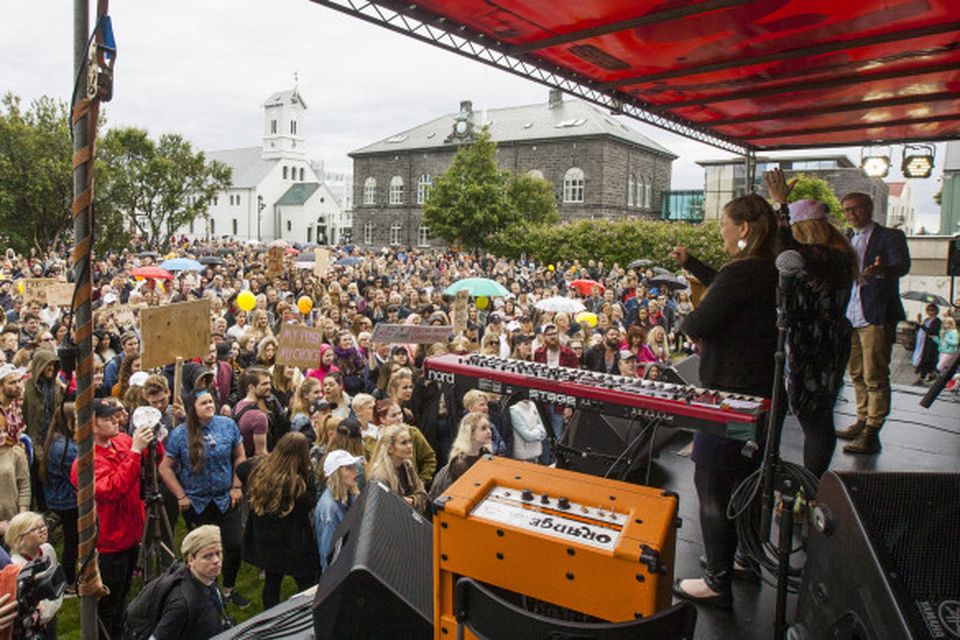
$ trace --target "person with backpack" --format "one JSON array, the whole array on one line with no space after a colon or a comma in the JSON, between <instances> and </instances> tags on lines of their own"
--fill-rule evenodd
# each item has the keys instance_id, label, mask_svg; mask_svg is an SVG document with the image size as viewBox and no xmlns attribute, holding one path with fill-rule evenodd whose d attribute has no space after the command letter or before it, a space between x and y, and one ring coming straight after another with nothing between
<instances>
[{"instance_id":1,"label":"person with backpack","mask_svg":"<svg viewBox=\"0 0 960 640\"><path fill-rule=\"evenodd\" d=\"M129 606L123 639L130 640L205 640L219 633L230 626L224 612L223 600L216 584L224 560L219 527L212 525L203 525L188 532L181 544L182 562L175 563L163 574L147 584Z\"/></svg>"}]
</instances>

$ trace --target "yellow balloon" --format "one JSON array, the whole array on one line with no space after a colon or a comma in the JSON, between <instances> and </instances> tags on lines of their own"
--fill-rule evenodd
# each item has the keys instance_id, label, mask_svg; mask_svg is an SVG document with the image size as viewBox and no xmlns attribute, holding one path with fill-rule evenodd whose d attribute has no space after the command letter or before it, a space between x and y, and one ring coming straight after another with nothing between
<instances>
[{"instance_id":1,"label":"yellow balloon","mask_svg":"<svg viewBox=\"0 0 960 640\"><path fill-rule=\"evenodd\" d=\"M250 290L243 290L237 296L237 305L242 311L249 312L256 306L256 297Z\"/></svg>"},{"instance_id":2,"label":"yellow balloon","mask_svg":"<svg viewBox=\"0 0 960 640\"><path fill-rule=\"evenodd\" d=\"M22 294L24 293L24 284L22 280L19 280L17 284L17 288L19 293Z\"/></svg>"},{"instance_id":3,"label":"yellow balloon","mask_svg":"<svg viewBox=\"0 0 960 640\"><path fill-rule=\"evenodd\" d=\"M475 305L480 310L486 309L489 305L489 299L486 297L477 297Z\"/></svg>"},{"instance_id":4,"label":"yellow balloon","mask_svg":"<svg viewBox=\"0 0 960 640\"><path fill-rule=\"evenodd\" d=\"M548 265L547 269L549 270L547 271L553 272L555 269L554 265L550 264L552 265Z\"/></svg>"},{"instance_id":5,"label":"yellow balloon","mask_svg":"<svg viewBox=\"0 0 960 640\"><path fill-rule=\"evenodd\" d=\"M300 297L297 301L297 307L301 314L306 315L312 310L313 306L313 300L308 296L305 295Z\"/></svg>"},{"instance_id":6,"label":"yellow balloon","mask_svg":"<svg viewBox=\"0 0 960 640\"><path fill-rule=\"evenodd\" d=\"M585 324L589 325L591 327L595 327L597 323L597 317L594 313L586 311L582 311L574 317L578 323Z\"/></svg>"}]
</instances>

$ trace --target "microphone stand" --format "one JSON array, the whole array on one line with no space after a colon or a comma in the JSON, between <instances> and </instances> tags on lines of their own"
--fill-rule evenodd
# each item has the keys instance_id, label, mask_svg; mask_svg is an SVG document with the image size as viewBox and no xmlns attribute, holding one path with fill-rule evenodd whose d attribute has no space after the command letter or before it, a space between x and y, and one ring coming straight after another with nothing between
<instances>
[{"instance_id":1,"label":"microphone stand","mask_svg":"<svg viewBox=\"0 0 960 640\"><path fill-rule=\"evenodd\" d=\"M777 268L782 271L777 291L777 326L778 330L773 387L769 412L767 418L767 437L762 465L761 523L761 537L768 542L771 534L776 491L780 493L783 508L779 522L777 578L774 629L774 639L783 640L787 633L786 611L790 567L789 560L792 544L794 521L794 510L797 488L793 480L784 473L780 451L783 422L782 417L785 413L785 394L784 373L786 358L786 344L791 298L787 285L798 273L786 273L778 260Z\"/></svg>"}]
</instances>

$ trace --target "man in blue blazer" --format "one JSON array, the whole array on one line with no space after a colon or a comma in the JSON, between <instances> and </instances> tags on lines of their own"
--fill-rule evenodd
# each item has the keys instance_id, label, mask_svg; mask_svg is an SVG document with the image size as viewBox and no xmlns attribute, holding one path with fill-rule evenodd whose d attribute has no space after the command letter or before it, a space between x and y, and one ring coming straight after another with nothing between
<instances>
[{"instance_id":1,"label":"man in blue blazer","mask_svg":"<svg viewBox=\"0 0 960 640\"><path fill-rule=\"evenodd\" d=\"M905 235L902 231L885 227L873 221L873 202L869 194L851 193L844 196L841 203L846 220L853 227L850 240L858 258L861 276L854 284L846 315L854 328L848 370L854 386L857 406L857 422L836 434L840 438L854 441L843 448L844 452L859 454L877 454L881 449L879 432L890 409L890 360L898 321L906 319L899 293L899 280L910 271L910 257Z\"/></svg>"}]
</instances>

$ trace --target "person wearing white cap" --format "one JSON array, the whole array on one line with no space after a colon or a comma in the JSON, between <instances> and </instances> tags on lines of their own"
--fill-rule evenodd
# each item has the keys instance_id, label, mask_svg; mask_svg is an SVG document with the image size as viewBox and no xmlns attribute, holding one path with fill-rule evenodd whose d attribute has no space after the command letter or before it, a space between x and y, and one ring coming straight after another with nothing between
<instances>
[{"instance_id":1,"label":"person wearing white cap","mask_svg":"<svg viewBox=\"0 0 960 640\"><path fill-rule=\"evenodd\" d=\"M326 455L323 465L324 476L326 477L326 488L317 503L314 513L314 527L316 532L321 571L326 571L329 563L329 554L334 532L341 522L360 491L358 482L359 472L359 465L364 459L360 456L355 456L343 449L332 451Z\"/></svg>"},{"instance_id":2,"label":"person wearing white cap","mask_svg":"<svg viewBox=\"0 0 960 640\"><path fill-rule=\"evenodd\" d=\"M779 223L781 248L800 252L804 261L804 272L797 277L788 318L787 365L787 388L789 403L804 431L804 466L818 477L828 469L836 444L834 425L834 407L843 379L850 351L852 329L846 313L854 280L858 273L857 257L849 241L829 222L827 206L817 200L801 199L788 206L789 217L781 215ZM792 186L787 184L781 171L775 170L765 175L772 198L783 204Z\"/></svg>"}]
</instances>

